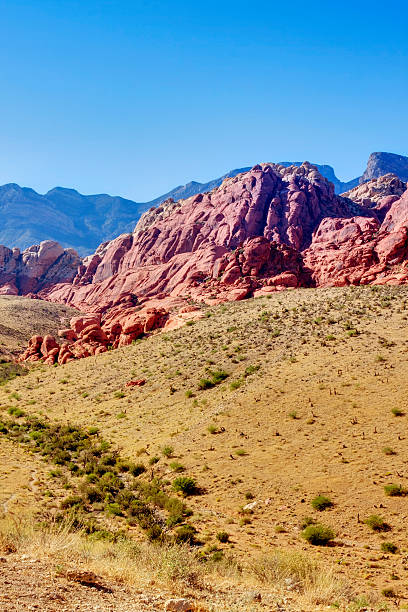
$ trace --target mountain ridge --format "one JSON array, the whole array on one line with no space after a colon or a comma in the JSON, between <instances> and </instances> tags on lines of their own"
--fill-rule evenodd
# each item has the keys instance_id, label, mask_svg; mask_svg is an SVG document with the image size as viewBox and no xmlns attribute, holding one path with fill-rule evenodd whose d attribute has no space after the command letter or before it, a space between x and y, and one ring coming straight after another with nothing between
<instances>
[{"instance_id":1,"label":"mountain ridge","mask_svg":"<svg viewBox=\"0 0 408 612\"><path fill-rule=\"evenodd\" d=\"M232 178L251 169L250 167L233 169L219 177L204 183L193 181L178 186L162 195L147 202L138 202L118 196L113 196L104 193L85 195L73 188L57 186L42 194L29 187L22 187L15 183L10 183L0 186L0 212L3 222L0 232L0 243L9 247L17 247L22 250L34 244L39 244L45 240L57 241L65 248L73 248L83 257L95 251L100 244L113 239L124 233L133 233L136 224L143 213L169 199L175 200L186 199L199 193L206 193L221 185L226 178ZM313 164L324 177L333 183L336 193L348 192L362 182L393 171L403 181L408 180L408 158L401 155L386 153L372 153L370 157L365 171L362 176L347 182L340 181L336 175L332 166L325 164ZM279 162L282 167L301 166L302 162Z\"/></svg>"}]
</instances>

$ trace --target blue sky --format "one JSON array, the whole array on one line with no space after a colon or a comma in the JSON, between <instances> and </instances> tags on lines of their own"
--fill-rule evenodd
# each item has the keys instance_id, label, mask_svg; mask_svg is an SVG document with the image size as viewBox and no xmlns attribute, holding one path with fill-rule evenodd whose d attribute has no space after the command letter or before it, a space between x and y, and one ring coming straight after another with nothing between
<instances>
[{"instance_id":1,"label":"blue sky","mask_svg":"<svg viewBox=\"0 0 408 612\"><path fill-rule=\"evenodd\" d=\"M0 183L17 182L43 192L56 185L73 187L84 193L106 192L145 201L192 179L206 181L232 169L261 161L304 160L332 164L339 178L347 180L362 172L370 152L383 150L408 155L408 11L407 2L329 2L281 1L255 2L230 1L180 2L109 0L0 0L1 17L0 58L2 81L0 100L1 149L0 156Z\"/></svg>"}]
</instances>

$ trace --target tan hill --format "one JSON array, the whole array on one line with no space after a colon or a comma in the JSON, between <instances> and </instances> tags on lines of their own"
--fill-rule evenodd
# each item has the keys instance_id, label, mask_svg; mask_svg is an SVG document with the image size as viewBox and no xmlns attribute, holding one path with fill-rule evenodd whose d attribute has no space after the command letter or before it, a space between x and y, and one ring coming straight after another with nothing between
<instances>
[{"instance_id":1,"label":"tan hill","mask_svg":"<svg viewBox=\"0 0 408 612\"><path fill-rule=\"evenodd\" d=\"M30 373L0 387L0 403L5 421L13 416L19 423L34 413L51 424L66 423L96 429L128 460L147 466L140 482L158 482L169 495L178 475L193 477L201 491L185 499L194 514L186 521L195 527L202 546L197 548L208 560L198 565L196 579L168 578L152 567L140 553L135 562L139 573L150 574L160 592L169 593L169 581L177 594L190 596L207 610L318 610L332 605L343 610L394 609L408 599L406 555L407 453L406 429L408 288L400 287L302 289L206 308L204 318L173 331L156 333L127 347L56 367L35 365ZM37 491L30 490L30 470L21 472L13 492L9 476L8 491L29 505L34 494L37 509L43 507L51 517L60 511L62 499L81 494L82 477L68 475L64 466L46 465L38 454ZM133 564L111 543L86 555L77 541L71 546L49 554L47 563L70 568L76 564L92 570L115 587L118 578L130 588L147 589L145 578L135 578ZM103 503L92 507L92 518L122 530L139 543L142 530L121 516L107 518ZM313 546L302 537L304 524L317 522L332 529L334 538L328 546ZM307 559L307 570L295 572L296 559L276 562L277 551ZM10 475L17 461L4 446L2 472ZM7 562L19 565L23 549L31 540L27 535ZM250 589L260 590L262 602L246 603ZM26 443L21 443L18 464L22 466ZM128 387L128 381L144 379L143 386ZM45 476L46 470L62 470L62 475ZM1 444L11 445L9 437L0 436ZM154 607L139 608L164 610L162 600ZM32 452L25 461L32 466Z\"/></svg>"},{"instance_id":2,"label":"tan hill","mask_svg":"<svg viewBox=\"0 0 408 612\"><path fill-rule=\"evenodd\" d=\"M56 334L58 329L63 325L73 316L79 312L67 306L52 303L41 300L37 300L16 296L0 296L0 358L10 358L11 355L19 353L26 344L31 336L40 329L43 330L38 333L52 333Z\"/></svg>"}]
</instances>

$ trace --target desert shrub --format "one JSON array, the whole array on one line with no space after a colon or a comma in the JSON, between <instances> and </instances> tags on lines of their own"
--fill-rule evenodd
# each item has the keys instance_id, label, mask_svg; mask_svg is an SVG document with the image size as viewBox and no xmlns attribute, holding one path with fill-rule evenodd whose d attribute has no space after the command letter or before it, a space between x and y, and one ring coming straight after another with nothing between
<instances>
[{"instance_id":1,"label":"desert shrub","mask_svg":"<svg viewBox=\"0 0 408 612\"><path fill-rule=\"evenodd\" d=\"M312 517L306 516L302 518L300 522L300 528L303 529L304 529L310 525L314 525L317 521Z\"/></svg>"},{"instance_id":2,"label":"desert shrub","mask_svg":"<svg viewBox=\"0 0 408 612\"><path fill-rule=\"evenodd\" d=\"M175 472L181 472L185 470L184 466L180 463L176 461L174 461L170 463L170 469Z\"/></svg>"},{"instance_id":3,"label":"desert shrub","mask_svg":"<svg viewBox=\"0 0 408 612\"><path fill-rule=\"evenodd\" d=\"M211 380L203 378L199 380L198 386L200 390L205 390L214 387L214 383Z\"/></svg>"},{"instance_id":4,"label":"desert shrub","mask_svg":"<svg viewBox=\"0 0 408 612\"><path fill-rule=\"evenodd\" d=\"M117 399L120 399L125 397L125 393L121 391L117 391L114 393L114 397Z\"/></svg>"},{"instance_id":5,"label":"desert shrub","mask_svg":"<svg viewBox=\"0 0 408 612\"><path fill-rule=\"evenodd\" d=\"M21 409L15 406L10 406L8 410L8 414L12 415L18 418L19 418L25 415L25 412Z\"/></svg>"},{"instance_id":6,"label":"desert shrub","mask_svg":"<svg viewBox=\"0 0 408 612\"><path fill-rule=\"evenodd\" d=\"M146 468L144 464L142 463L139 463L135 464L131 464L130 466L130 470L129 470L132 475L136 477L145 472L146 470Z\"/></svg>"},{"instance_id":7,"label":"desert shrub","mask_svg":"<svg viewBox=\"0 0 408 612\"><path fill-rule=\"evenodd\" d=\"M390 530L390 526L385 522L381 516L377 515L371 515L363 522L367 525L374 531L381 532Z\"/></svg>"},{"instance_id":8,"label":"desert shrub","mask_svg":"<svg viewBox=\"0 0 408 612\"><path fill-rule=\"evenodd\" d=\"M245 369L244 376L247 377L251 375L260 369L260 367L259 365L253 366L255 365L250 365Z\"/></svg>"},{"instance_id":9,"label":"desert shrub","mask_svg":"<svg viewBox=\"0 0 408 612\"><path fill-rule=\"evenodd\" d=\"M211 424L207 427L207 431L211 434L216 434L218 432L218 428L215 424Z\"/></svg>"},{"instance_id":10,"label":"desert shrub","mask_svg":"<svg viewBox=\"0 0 408 612\"><path fill-rule=\"evenodd\" d=\"M391 411L393 415L397 417L405 415L404 414L404 413L400 408L394 407Z\"/></svg>"},{"instance_id":11,"label":"desert shrub","mask_svg":"<svg viewBox=\"0 0 408 612\"><path fill-rule=\"evenodd\" d=\"M162 448L162 453L164 457L168 458L172 457L174 452L174 448L171 446L166 446Z\"/></svg>"},{"instance_id":12,"label":"desert shrub","mask_svg":"<svg viewBox=\"0 0 408 612\"><path fill-rule=\"evenodd\" d=\"M147 529L146 534L149 541L158 541L163 540L164 536L162 528L157 524L153 525Z\"/></svg>"},{"instance_id":13,"label":"desert shrub","mask_svg":"<svg viewBox=\"0 0 408 612\"><path fill-rule=\"evenodd\" d=\"M174 541L178 544L183 543L187 543L192 545L198 543L196 538L197 531L192 525L186 524L179 527L176 531L174 535Z\"/></svg>"},{"instance_id":14,"label":"desert shrub","mask_svg":"<svg viewBox=\"0 0 408 612\"><path fill-rule=\"evenodd\" d=\"M323 546L327 545L330 541L334 539L335 535L334 531L329 527L322 524L318 524L309 525L303 530L301 535L306 541L313 545L319 545Z\"/></svg>"},{"instance_id":15,"label":"desert shrub","mask_svg":"<svg viewBox=\"0 0 408 612\"><path fill-rule=\"evenodd\" d=\"M122 514L122 510L120 506L117 502L112 502L114 503L108 503L106 506L106 510L108 514L111 514L115 516L121 516Z\"/></svg>"},{"instance_id":16,"label":"desert shrub","mask_svg":"<svg viewBox=\"0 0 408 612\"><path fill-rule=\"evenodd\" d=\"M407 489L403 488L402 485L391 484L389 485L385 485L384 487L384 491L387 496L392 496L390 497L399 496L404 496L408 493Z\"/></svg>"},{"instance_id":17,"label":"desert shrub","mask_svg":"<svg viewBox=\"0 0 408 612\"><path fill-rule=\"evenodd\" d=\"M82 506L83 504L83 500L81 496L77 495L73 496L71 496L66 498L62 501L60 505L61 509L66 509L71 508L77 506Z\"/></svg>"},{"instance_id":18,"label":"desert shrub","mask_svg":"<svg viewBox=\"0 0 408 612\"><path fill-rule=\"evenodd\" d=\"M386 455L390 456L392 455L396 455L396 453L392 448L388 447L384 447L383 449L383 453Z\"/></svg>"},{"instance_id":19,"label":"desert shrub","mask_svg":"<svg viewBox=\"0 0 408 612\"><path fill-rule=\"evenodd\" d=\"M229 374L223 370L217 370L210 372L212 380L214 384L218 384L225 380L227 377L228 379Z\"/></svg>"},{"instance_id":20,"label":"desert shrub","mask_svg":"<svg viewBox=\"0 0 408 612\"><path fill-rule=\"evenodd\" d=\"M326 509L333 506L333 502L329 498L325 496L320 495L316 497L315 497L311 502L312 507L316 510L320 511L324 511Z\"/></svg>"},{"instance_id":21,"label":"desert shrub","mask_svg":"<svg viewBox=\"0 0 408 612\"><path fill-rule=\"evenodd\" d=\"M384 597L389 598L395 598L396 596L396 594L393 588L389 587L385 587L381 592Z\"/></svg>"},{"instance_id":22,"label":"desert shrub","mask_svg":"<svg viewBox=\"0 0 408 612\"><path fill-rule=\"evenodd\" d=\"M394 554L398 552L398 547L394 544L391 542L383 542L381 545L381 551L389 553Z\"/></svg>"},{"instance_id":23,"label":"desert shrub","mask_svg":"<svg viewBox=\"0 0 408 612\"><path fill-rule=\"evenodd\" d=\"M185 396L186 398L190 398L194 397L194 393L190 390L188 390L185 392Z\"/></svg>"},{"instance_id":24,"label":"desert shrub","mask_svg":"<svg viewBox=\"0 0 408 612\"><path fill-rule=\"evenodd\" d=\"M229 534L225 531L221 531L217 533L216 537L219 542L223 543L227 543L229 540Z\"/></svg>"},{"instance_id":25,"label":"desert shrub","mask_svg":"<svg viewBox=\"0 0 408 612\"><path fill-rule=\"evenodd\" d=\"M241 448L242 449L237 449L235 452L236 455L239 456L246 456L248 454L246 450Z\"/></svg>"},{"instance_id":26,"label":"desert shrub","mask_svg":"<svg viewBox=\"0 0 408 612\"><path fill-rule=\"evenodd\" d=\"M186 476L182 476L175 479L172 484L173 491L180 492L185 496L192 495L197 493L197 486L195 480L191 477Z\"/></svg>"}]
</instances>

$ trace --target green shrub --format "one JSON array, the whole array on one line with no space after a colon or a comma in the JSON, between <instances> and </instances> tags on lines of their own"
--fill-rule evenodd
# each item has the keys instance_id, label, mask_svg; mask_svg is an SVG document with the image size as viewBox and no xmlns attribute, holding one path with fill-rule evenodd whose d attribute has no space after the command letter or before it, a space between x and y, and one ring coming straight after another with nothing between
<instances>
[{"instance_id":1,"label":"green shrub","mask_svg":"<svg viewBox=\"0 0 408 612\"><path fill-rule=\"evenodd\" d=\"M381 550L384 552L394 554L398 552L398 547L394 544L391 542L383 542L381 545Z\"/></svg>"},{"instance_id":2,"label":"green shrub","mask_svg":"<svg viewBox=\"0 0 408 612\"><path fill-rule=\"evenodd\" d=\"M184 466L178 462L176 461L174 461L170 463L170 469L175 472L181 472L185 470Z\"/></svg>"},{"instance_id":3,"label":"green shrub","mask_svg":"<svg viewBox=\"0 0 408 612\"><path fill-rule=\"evenodd\" d=\"M388 485L384 485L384 491L387 496L392 496L390 497L399 496L403 496L407 495L408 491L400 485L392 484Z\"/></svg>"},{"instance_id":4,"label":"green shrub","mask_svg":"<svg viewBox=\"0 0 408 612\"><path fill-rule=\"evenodd\" d=\"M182 476L175 479L172 484L173 491L180 492L185 496L192 495L197 493L197 486L195 480L191 477L186 476Z\"/></svg>"},{"instance_id":5,"label":"green shrub","mask_svg":"<svg viewBox=\"0 0 408 612\"><path fill-rule=\"evenodd\" d=\"M71 508L75 506L79 506L83 505L83 500L81 496L75 495L77 496L72 496L68 497L63 500L62 501L60 505L61 509L66 509Z\"/></svg>"},{"instance_id":6,"label":"green shrub","mask_svg":"<svg viewBox=\"0 0 408 612\"><path fill-rule=\"evenodd\" d=\"M312 525L316 524L317 521L313 518L308 516L306 516L302 518L300 522L300 528L303 529L304 529L310 525Z\"/></svg>"},{"instance_id":7,"label":"green shrub","mask_svg":"<svg viewBox=\"0 0 408 612\"><path fill-rule=\"evenodd\" d=\"M329 498L325 496L320 495L316 497L315 497L311 502L312 507L316 510L320 511L324 511L326 509L333 506L333 502Z\"/></svg>"},{"instance_id":8,"label":"green shrub","mask_svg":"<svg viewBox=\"0 0 408 612\"><path fill-rule=\"evenodd\" d=\"M146 468L144 464L142 463L138 463L136 464L131 464L130 468L130 472L133 476L137 477L138 476L146 471Z\"/></svg>"},{"instance_id":9,"label":"green shrub","mask_svg":"<svg viewBox=\"0 0 408 612\"><path fill-rule=\"evenodd\" d=\"M399 408L395 408L397 407L393 408L392 409L391 411L394 416L399 417L404 415L404 412Z\"/></svg>"},{"instance_id":10,"label":"green shrub","mask_svg":"<svg viewBox=\"0 0 408 612\"><path fill-rule=\"evenodd\" d=\"M200 390L205 390L214 387L214 383L211 380L203 378L204 379L200 379L198 386Z\"/></svg>"},{"instance_id":11,"label":"green shrub","mask_svg":"<svg viewBox=\"0 0 408 612\"><path fill-rule=\"evenodd\" d=\"M211 434L216 434L218 431L218 427L214 424L212 424L208 426L207 431Z\"/></svg>"},{"instance_id":12,"label":"green shrub","mask_svg":"<svg viewBox=\"0 0 408 612\"><path fill-rule=\"evenodd\" d=\"M383 518L378 515L371 515L363 522L367 525L374 531L381 532L390 530L390 526L383 520Z\"/></svg>"},{"instance_id":13,"label":"green shrub","mask_svg":"<svg viewBox=\"0 0 408 612\"><path fill-rule=\"evenodd\" d=\"M319 545L323 546L327 545L330 541L334 539L335 535L334 531L331 528L321 524L314 524L312 525L308 525L302 532L302 537L308 542L313 545Z\"/></svg>"},{"instance_id":14,"label":"green shrub","mask_svg":"<svg viewBox=\"0 0 408 612\"><path fill-rule=\"evenodd\" d=\"M389 598L395 598L396 596L396 594L393 588L389 587L385 587L381 592L384 597Z\"/></svg>"},{"instance_id":15,"label":"green shrub","mask_svg":"<svg viewBox=\"0 0 408 612\"><path fill-rule=\"evenodd\" d=\"M221 531L217 533L216 537L218 541L222 543L226 543L228 542L230 537L228 533L225 531Z\"/></svg>"},{"instance_id":16,"label":"green shrub","mask_svg":"<svg viewBox=\"0 0 408 612\"><path fill-rule=\"evenodd\" d=\"M396 452L392 449L390 447L386 447L382 449L384 454L389 456L394 455L396 455Z\"/></svg>"},{"instance_id":17,"label":"green shrub","mask_svg":"<svg viewBox=\"0 0 408 612\"><path fill-rule=\"evenodd\" d=\"M167 458L168 458L172 457L174 452L174 448L171 446L165 446L162 450L162 454Z\"/></svg>"},{"instance_id":18,"label":"green shrub","mask_svg":"<svg viewBox=\"0 0 408 612\"><path fill-rule=\"evenodd\" d=\"M197 530L191 525L187 524L179 527L176 531L174 537L175 542L179 544L182 543L196 544L197 542L196 538Z\"/></svg>"},{"instance_id":19,"label":"green shrub","mask_svg":"<svg viewBox=\"0 0 408 612\"><path fill-rule=\"evenodd\" d=\"M157 524L153 525L147 529L146 533L148 540L153 541L158 541L162 540L164 535L162 528Z\"/></svg>"}]
</instances>

